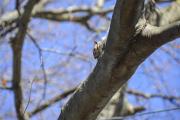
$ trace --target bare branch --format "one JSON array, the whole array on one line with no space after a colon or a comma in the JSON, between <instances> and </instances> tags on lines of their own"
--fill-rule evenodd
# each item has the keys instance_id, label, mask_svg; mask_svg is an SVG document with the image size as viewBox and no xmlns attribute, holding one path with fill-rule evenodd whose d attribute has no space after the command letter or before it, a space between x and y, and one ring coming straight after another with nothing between
<instances>
[{"instance_id":1,"label":"bare branch","mask_svg":"<svg viewBox=\"0 0 180 120\"><path fill-rule=\"evenodd\" d=\"M21 84L21 65L22 49L26 32L29 21L30 21L31 13L35 4L39 1L37 0L29 0L26 5L25 8L25 10L21 17L22 18L18 21L19 23L19 28L15 37L11 39L11 42L13 54L13 77L12 75L13 88L15 103L15 105L17 116L18 119L23 120L28 119L28 115L27 117L26 113L24 117L23 110L24 110L23 103L23 96Z\"/></svg>"},{"instance_id":2,"label":"bare branch","mask_svg":"<svg viewBox=\"0 0 180 120\"><path fill-rule=\"evenodd\" d=\"M160 3L173 2L177 0L155 0L155 2Z\"/></svg>"},{"instance_id":3,"label":"bare branch","mask_svg":"<svg viewBox=\"0 0 180 120\"><path fill-rule=\"evenodd\" d=\"M20 14L20 1L18 0L16 0L16 6L15 7L18 12L18 13L20 17L21 12Z\"/></svg>"},{"instance_id":4,"label":"bare branch","mask_svg":"<svg viewBox=\"0 0 180 120\"><path fill-rule=\"evenodd\" d=\"M20 10L17 10L10 12L7 13L2 16L1 15L0 22L0 32L1 30L1 29L5 29L6 27L10 27L11 29L11 26L17 22L18 22L19 17L21 17L18 15L22 15L24 13L25 9L23 8L19 9L21 8L17 8ZM33 13L31 14L34 14L39 11L43 10L44 6L51 1L53 0L41 0L38 4L37 3L32 11ZM18 5L19 3L18 1L20 0L17 0Z\"/></svg>"},{"instance_id":5,"label":"bare branch","mask_svg":"<svg viewBox=\"0 0 180 120\"><path fill-rule=\"evenodd\" d=\"M88 19L89 21L94 15L98 15L103 17L109 13L113 11L113 7L112 7L105 9L101 9L96 6L92 7L84 6L79 7L79 6L70 7L66 9L53 10L45 11L43 9L44 5L48 3L49 0L44 0L44 3L43 1L37 4L34 8L32 14L33 17L37 17L42 19L46 19L56 21L62 21L60 22L68 21L78 23L85 26L88 29L92 31L97 31L91 27L88 23ZM0 35L3 36L7 34L4 34L9 32L8 30L4 30L6 27L11 28L12 25L16 23L19 17L17 10L12 12L8 13L4 15L0 18L0 32L2 27L3 29L3 31ZM86 13L83 15L79 16L75 15L78 13ZM19 12L21 14L23 13L23 9L20 9Z\"/></svg>"},{"instance_id":6,"label":"bare branch","mask_svg":"<svg viewBox=\"0 0 180 120\"><path fill-rule=\"evenodd\" d=\"M154 114L161 113L165 112L176 111L180 110L180 107L175 107L177 108L170 108L164 109L153 111L141 113L133 115L125 116L126 117L118 116L110 118L99 119L102 120L123 120L127 118L131 118L132 119L136 117L140 117L146 115Z\"/></svg>"},{"instance_id":7,"label":"bare branch","mask_svg":"<svg viewBox=\"0 0 180 120\"><path fill-rule=\"evenodd\" d=\"M176 63L180 64L180 59L177 57L176 56L173 52L168 49L164 47L162 47L161 50L163 51L173 59Z\"/></svg>"},{"instance_id":8,"label":"bare branch","mask_svg":"<svg viewBox=\"0 0 180 120\"><path fill-rule=\"evenodd\" d=\"M103 17L104 16L113 11L113 7L112 7L105 9L100 8L96 6L92 7L84 6L73 6L75 7L70 7L66 9L55 10L43 11L38 12L32 16L40 18L45 19L56 21L58 21L59 23L59 21L63 22L68 21L78 23L85 26L88 29L92 31L97 31L95 30L88 24L88 20L90 20L93 16L98 15ZM85 13L84 15L78 16L77 13Z\"/></svg>"},{"instance_id":9,"label":"bare branch","mask_svg":"<svg viewBox=\"0 0 180 120\"><path fill-rule=\"evenodd\" d=\"M130 94L137 96L142 97L146 99L153 98L160 98L165 99L170 101L173 100L180 100L180 97L172 96L165 95L159 94L150 94L144 93L133 89L129 89L128 88L127 93Z\"/></svg>"},{"instance_id":10,"label":"bare branch","mask_svg":"<svg viewBox=\"0 0 180 120\"><path fill-rule=\"evenodd\" d=\"M47 101L31 112L29 113L30 117L31 117L36 114L43 111L44 110L57 102L63 99L74 92L76 90L76 86L75 88L70 89L55 97L48 101Z\"/></svg>"},{"instance_id":11,"label":"bare branch","mask_svg":"<svg viewBox=\"0 0 180 120\"><path fill-rule=\"evenodd\" d=\"M47 84L48 81L46 72L45 67L43 56L41 47L40 47L36 41L36 40L31 34L27 32L27 34L30 38L34 44L35 46L38 50L39 55L40 65L42 70L44 81L44 90L42 99L45 98L46 94Z\"/></svg>"},{"instance_id":12,"label":"bare branch","mask_svg":"<svg viewBox=\"0 0 180 120\"><path fill-rule=\"evenodd\" d=\"M12 87L8 87L0 86L0 90L13 90L13 88Z\"/></svg>"}]
</instances>

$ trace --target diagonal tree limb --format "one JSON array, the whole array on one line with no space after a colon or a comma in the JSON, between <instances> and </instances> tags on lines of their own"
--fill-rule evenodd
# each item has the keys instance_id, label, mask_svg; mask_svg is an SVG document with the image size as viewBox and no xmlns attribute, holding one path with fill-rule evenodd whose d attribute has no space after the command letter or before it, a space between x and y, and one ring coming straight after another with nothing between
<instances>
[{"instance_id":1,"label":"diagonal tree limb","mask_svg":"<svg viewBox=\"0 0 180 120\"><path fill-rule=\"evenodd\" d=\"M128 50L128 47L130 43L130 39L135 31L135 26L141 14L143 7L144 1L142 0L133 1L129 0L117 0L115 7L110 29L107 42L107 46L103 55L99 60L95 68L86 81L79 86L74 95L70 98L69 102L65 105L61 112L61 115L59 116L59 120L73 120L71 119L80 120L94 120L105 105L117 90L128 80L135 70L136 67L133 67L130 69L127 68L127 64L121 64L120 61L123 63L125 54ZM122 12L120 16L120 11Z\"/></svg>"},{"instance_id":2,"label":"diagonal tree limb","mask_svg":"<svg viewBox=\"0 0 180 120\"><path fill-rule=\"evenodd\" d=\"M117 1L114 11L113 18L112 18L110 30L104 53L100 58L95 68L88 78L85 82L81 84L69 101L63 108L59 117L59 120L69 120L73 119L80 120L92 120L96 118L97 114L101 111L103 107L112 96L118 88L122 86L132 76L139 65L150 55L158 48L162 45L172 40L177 37L179 37L175 35L179 32L179 27L173 27L176 25L169 25L172 27L165 27L163 26L159 27L151 26L145 22L139 21L139 25L136 27L141 27L141 31L135 36L134 35L135 29L135 25L140 16L138 16L142 9L137 10L139 6L139 8L143 8L140 3L145 1L140 1L131 5L127 6L133 6L132 9L127 9L128 7L126 6L129 1ZM158 33L165 31L171 30L167 28L175 28L176 34L170 33L169 39L165 39L158 41L161 35ZM118 12L125 10L125 14Z\"/></svg>"},{"instance_id":3,"label":"diagonal tree limb","mask_svg":"<svg viewBox=\"0 0 180 120\"><path fill-rule=\"evenodd\" d=\"M161 40L159 40L161 44L163 44L167 42L172 41L172 40L177 38L180 37L180 21L179 21L169 24L159 27L157 31L159 31L159 34L154 34L156 35L152 34L156 37L159 37L157 38Z\"/></svg>"},{"instance_id":4,"label":"diagonal tree limb","mask_svg":"<svg viewBox=\"0 0 180 120\"><path fill-rule=\"evenodd\" d=\"M157 26L161 26L175 22L180 20L180 14L176 14L179 13L180 13L180 3L176 2L173 2L172 4L167 7L159 9L160 10L155 9L157 10L155 11L150 14L150 18L147 20L149 21L151 25Z\"/></svg>"},{"instance_id":5,"label":"diagonal tree limb","mask_svg":"<svg viewBox=\"0 0 180 120\"><path fill-rule=\"evenodd\" d=\"M179 37L180 37L180 21L173 23L158 27L154 26L148 24L142 33L142 35L146 36L150 39L147 41L151 44L159 46L161 46L161 45L171 41Z\"/></svg>"},{"instance_id":6,"label":"diagonal tree limb","mask_svg":"<svg viewBox=\"0 0 180 120\"><path fill-rule=\"evenodd\" d=\"M26 4L24 13L22 14L20 19L19 20L19 28L15 37L11 39L11 44L13 55L13 73L12 77L13 87L14 96L16 112L17 113L17 117L19 120L23 120L28 119L28 117L26 113L24 116L23 111L24 111L23 102L23 96L21 84L21 66L22 50L25 36L28 24L30 20L31 14L32 11L34 6L38 1L39 0L29 0Z\"/></svg>"}]
</instances>

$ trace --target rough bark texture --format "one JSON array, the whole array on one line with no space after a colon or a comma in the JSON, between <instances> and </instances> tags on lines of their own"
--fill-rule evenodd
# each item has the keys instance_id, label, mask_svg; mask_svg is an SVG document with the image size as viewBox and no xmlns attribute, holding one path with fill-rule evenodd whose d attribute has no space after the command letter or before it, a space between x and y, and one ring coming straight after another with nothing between
<instances>
[{"instance_id":1,"label":"rough bark texture","mask_svg":"<svg viewBox=\"0 0 180 120\"><path fill-rule=\"evenodd\" d=\"M142 13L143 5L144 1L142 0L135 1L125 0L117 1L111 23L109 34L107 39L106 46L104 53L98 60L97 64L93 71L85 82L81 84L74 94L62 110L58 120L73 120L71 119L80 120L94 120L112 96L119 88L123 86L134 73L138 66L150 55L158 48L162 45L180 36L180 23L177 22L163 26L152 26L158 24L149 24L149 20L145 20L145 18L141 17Z\"/></svg>"},{"instance_id":2,"label":"rough bark texture","mask_svg":"<svg viewBox=\"0 0 180 120\"><path fill-rule=\"evenodd\" d=\"M124 102L125 98L124 100L125 96L124 98L125 94L126 86L124 86L118 90L108 103L103 109L99 115L98 114L97 120L105 118L110 118L114 116L119 116L124 114L121 112L125 110L123 110L124 104Z\"/></svg>"},{"instance_id":3,"label":"rough bark texture","mask_svg":"<svg viewBox=\"0 0 180 120\"><path fill-rule=\"evenodd\" d=\"M111 99L108 103L103 109L98 116L96 120L107 119L111 119L112 117L123 116L132 115L142 111L146 109L145 108L141 106L136 106L136 107L129 103L127 99L126 98L126 94L127 84L124 85L118 90Z\"/></svg>"},{"instance_id":4,"label":"rough bark texture","mask_svg":"<svg viewBox=\"0 0 180 120\"><path fill-rule=\"evenodd\" d=\"M116 91L129 79L136 69L139 62L136 61L136 59L129 65L130 58L131 54L135 54L129 52L130 56L126 57L128 53L128 47L131 42L133 34L135 31L135 26L141 14L141 10L143 9L144 0L140 0L136 1L118 0L114 9L114 14L112 20L106 48L102 58L99 59L97 64L95 68L88 78L78 89L73 96L66 105L62 111L59 120L69 120L73 119L78 120L91 120L96 119L96 117ZM128 6L132 6L130 10Z\"/></svg>"}]
</instances>

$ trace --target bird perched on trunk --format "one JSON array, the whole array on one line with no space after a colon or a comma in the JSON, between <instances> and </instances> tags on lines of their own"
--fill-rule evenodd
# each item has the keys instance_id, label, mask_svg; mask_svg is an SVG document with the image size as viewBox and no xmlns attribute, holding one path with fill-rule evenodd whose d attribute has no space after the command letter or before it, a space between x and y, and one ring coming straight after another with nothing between
<instances>
[{"instance_id":1,"label":"bird perched on trunk","mask_svg":"<svg viewBox=\"0 0 180 120\"><path fill-rule=\"evenodd\" d=\"M104 51L106 44L107 37L103 37L102 40L97 42L98 41L94 41L93 55L95 59L97 59L101 57Z\"/></svg>"}]
</instances>

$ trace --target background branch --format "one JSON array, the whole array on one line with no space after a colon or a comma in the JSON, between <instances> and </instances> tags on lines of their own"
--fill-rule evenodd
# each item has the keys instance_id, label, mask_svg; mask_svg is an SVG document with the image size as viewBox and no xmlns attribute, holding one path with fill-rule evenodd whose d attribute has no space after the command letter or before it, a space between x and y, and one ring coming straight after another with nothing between
<instances>
[{"instance_id":1,"label":"background branch","mask_svg":"<svg viewBox=\"0 0 180 120\"><path fill-rule=\"evenodd\" d=\"M21 67L22 61L21 63L22 55L22 50L25 36L29 21L30 21L31 13L35 4L39 1L37 0L29 0L26 5L25 8L25 10L18 22L19 22L18 29L17 33L15 37L11 39L11 42L13 54L13 77L12 75L13 89L15 102L15 106L17 115L17 118L20 120L27 120L28 118L27 114L24 115L23 98L23 96L21 84Z\"/></svg>"}]
</instances>

